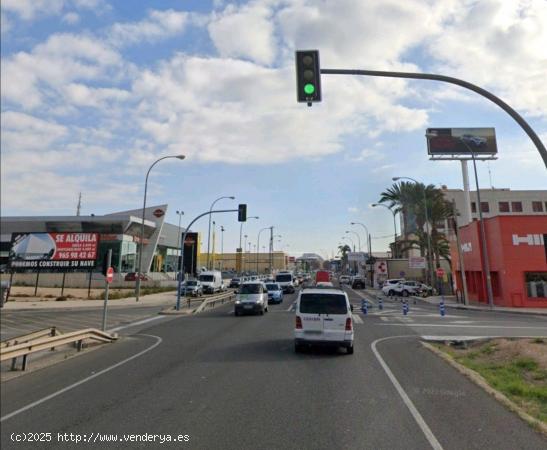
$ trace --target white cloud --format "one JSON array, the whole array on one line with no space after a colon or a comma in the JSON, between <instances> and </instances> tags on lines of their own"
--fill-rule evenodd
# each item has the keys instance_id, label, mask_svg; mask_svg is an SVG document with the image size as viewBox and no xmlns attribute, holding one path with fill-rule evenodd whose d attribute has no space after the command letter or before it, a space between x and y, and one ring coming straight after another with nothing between
<instances>
[{"instance_id":1,"label":"white cloud","mask_svg":"<svg viewBox=\"0 0 547 450\"><path fill-rule=\"evenodd\" d=\"M65 14L62 19L63 22L68 24L73 25L77 24L80 20L79 14L72 12Z\"/></svg>"},{"instance_id":2,"label":"white cloud","mask_svg":"<svg viewBox=\"0 0 547 450\"><path fill-rule=\"evenodd\" d=\"M171 9L166 11L153 10L148 13L148 18L139 22L121 23L114 24L108 32L109 40L114 46L119 46L135 44L143 41L148 42L152 42L174 36L184 31L188 23L189 14L185 12L175 11Z\"/></svg>"},{"instance_id":3,"label":"white cloud","mask_svg":"<svg viewBox=\"0 0 547 450\"><path fill-rule=\"evenodd\" d=\"M272 21L273 11L263 2L251 2L250 4L239 6L229 5L220 13L214 13L208 28L212 40L221 56L228 57L249 59L260 64L271 65L276 55L276 44L274 36L274 25Z\"/></svg>"},{"instance_id":4,"label":"white cloud","mask_svg":"<svg viewBox=\"0 0 547 450\"><path fill-rule=\"evenodd\" d=\"M63 10L64 0L2 0L1 5L2 10L15 14L24 20L34 20L37 16L58 15Z\"/></svg>"},{"instance_id":5,"label":"white cloud","mask_svg":"<svg viewBox=\"0 0 547 450\"><path fill-rule=\"evenodd\" d=\"M359 212L359 208L355 207L348 207L347 211L351 213L355 213Z\"/></svg>"},{"instance_id":6,"label":"white cloud","mask_svg":"<svg viewBox=\"0 0 547 450\"><path fill-rule=\"evenodd\" d=\"M18 151L31 148L36 149L44 149L54 142L66 136L67 132L67 128L54 122L47 121L22 113L10 111L6 111L1 114L2 133L1 136L3 153L8 152L12 149Z\"/></svg>"}]
</instances>

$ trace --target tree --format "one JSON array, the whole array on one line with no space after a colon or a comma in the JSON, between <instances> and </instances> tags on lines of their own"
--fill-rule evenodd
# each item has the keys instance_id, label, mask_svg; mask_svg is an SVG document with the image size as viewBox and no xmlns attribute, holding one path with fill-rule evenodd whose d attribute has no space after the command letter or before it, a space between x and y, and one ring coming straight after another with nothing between
<instances>
[{"instance_id":1,"label":"tree","mask_svg":"<svg viewBox=\"0 0 547 450\"><path fill-rule=\"evenodd\" d=\"M338 250L338 252L341 256L342 264L342 268L345 268L347 264L348 259L347 254L347 253L352 251L351 250L350 246L346 244L347 245L339 245Z\"/></svg>"}]
</instances>

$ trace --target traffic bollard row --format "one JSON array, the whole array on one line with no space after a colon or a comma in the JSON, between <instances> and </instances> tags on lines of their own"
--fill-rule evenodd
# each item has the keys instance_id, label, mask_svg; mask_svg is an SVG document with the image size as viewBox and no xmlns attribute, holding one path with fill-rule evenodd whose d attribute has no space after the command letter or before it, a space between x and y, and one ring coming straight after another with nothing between
<instances>
[{"instance_id":1,"label":"traffic bollard row","mask_svg":"<svg viewBox=\"0 0 547 450\"><path fill-rule=\"evenodd\" d=\"M404 301L403 304L403 315L407 316L406 315L408 314L409 308L408 302Z\"/></svg>"},{"instance_id":2,"label":"traffic bollard row","mask_svg":"<svg viewBox=\"0 0 547 450\"><path fill-rule=\"evenodd\" d=\"M440 314L443 318L445 315L445 307L444 300L441 300L439 307Z\"/></svg>"},{"instance_id":3,"label":"traffic bollard row","mask_svg":"<svg viewBox=\"0 0 547 450\"><path fill-rule=\"evenodd\" d=\"M365 316L368 312L368 303L366 299L362 299L361 305L361 309L364 315L365 313Z\"/></svg>"}]
</instances>

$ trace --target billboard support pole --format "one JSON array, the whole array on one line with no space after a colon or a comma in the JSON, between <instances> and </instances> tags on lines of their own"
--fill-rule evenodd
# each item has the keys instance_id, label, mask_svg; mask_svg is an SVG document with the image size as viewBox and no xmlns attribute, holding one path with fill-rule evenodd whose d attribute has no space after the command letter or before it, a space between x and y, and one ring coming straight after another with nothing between
<instances>
[{"instance_id":1,"label":"billboard support pole","mask_svg":"<svg viewBox=\"0 0 547 450\"><path fill-rule=\"evenodd\" d=\"M374 76L384 77L401 78L420 79L446 82L460 86L475 92L491 101L501 108L515 120L530 138L536 147L547 169L547 150L538 136L535 132L519 113L501 99L490 92L478 86L463 80L456 78L437 74L402 72L342 69L320 69L320 74L351 75Z\"/></svg>"},{"instance_id":2,"label":"billboard support pole","mask_svg":"<svg viewBox=\"0 0 547 450\"><path fill-rule=\"evenodd\" d=\"M463 183L464 197L464 201L465 205L463 213L464 213L464 223L465 225L469 224L472 220L471 202L470 195L469 177L468 170L467 160L463 159L461 161Z\"/></svg>"},{"instance_id":3,"label":"billboard support pole","mask_svg":"<svg viewBox=\"0 0 547 450\"><path fill-rule=\"evenodd\" d=\"M88 292L88 296L87 294L88 300L90 297L91 286L93 270L91 269L90 268L89 275Z\"/></svg>"},{"instance_id":4,"label":"billboard support pole","mask_svg":"<svg viewBox=\"0 0 547 450\"><path fill-rule=\"evenodd\" d=\"M102 331L106 331L107 313L107 309L109 294L109 285L110 283L106 281L106 277L105 280L105 293L103 309L102 324ZM111 268L112 252L112 248L108 249L107 258L107 268Z\"/></svg>"},{"instance_id":5,"label":"billboard support pole","mask_svg":"<svg viewBox=\"0 0 547 450\"><path fill-rule=\"evenodd\" d=\"M63 296L64 292L65 284L66 272L63 272L62 282L61 291L61 296Z\"/></svg>"},{"instance_id":6,"label":"billboard support pole","mask_svg":"<svg viewBox=\"0 0 547 450\"><path fill-rule=\"evenodd\" d=\"M36 298L37 294L38 285L39 281L40 269L38 268L36 277L35 286L34 295Z\"/></svg>"}]
</instances>

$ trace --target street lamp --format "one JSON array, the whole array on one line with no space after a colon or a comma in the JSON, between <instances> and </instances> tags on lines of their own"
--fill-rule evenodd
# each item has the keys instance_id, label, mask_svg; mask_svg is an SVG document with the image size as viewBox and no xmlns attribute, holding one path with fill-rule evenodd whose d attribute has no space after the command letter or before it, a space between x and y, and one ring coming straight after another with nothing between
<instances>
[{"instance_id":1,"label":"street lamp","mask_svg":"<svg viewBox=\"0 0 547 450\"><path fill-rule=\"evenodd\" d=\"M178 226L177 245L177 249L181 248L180 247L181 227L181 219L184 214L184 211L178 211L177 209L176 213L179 217L178 222ZM179 272L180 270L180 261L181 261L177 256L177 267L176 271Z\"/></svg>"},{"instance_id":2,"label":"street lamp","mask_svg":"<svg viewBox=\"0 0 547 450\"><path fill-rule=\"evenodd\" d=\"M368 248L369 259L371 263L370 266L371 267L370 274L371 282L371 286L373 286L374 282L374 274L372 268L372 256L371 237L368 230L368 229L365 224L364 224L360 222L352 222L349 224L354 225L360 225L365 231L367 240Z\"/></svg>"},{"instance_id":3,"label":"street lamp","mask_svg":"<svg viewBox=\"0 0 547 450\"><path fill-rule=\"evenodd\" d=\"M207 249L207 268L210 269L210 244L211 226L212 214L209 214L208 234ZM219 200L224 199L229 199L233 200L236 198L233 196L222 196L213 201L211 205L209 212L211 212L212 211L214 206Z\"/></svg>"},{"instance_id":4,"label":"street lamp","mask_svg":"<svg viewBox=\"0 0 547 450\"><path fill-rule=\"evenodd\" d=\"M144 196L143 203L142 216L141 233L139 245L138 271L137 275L136 284L136 301L139 301L140 294L140 290L142 267L142 255L143 251L144 231L145 211L146 207L147 187L148 179L151 169L159 162L165 159L171 158L175 158L181 160L185 160L185 155L171 155L169 156L165 156L158 159L152 163L147 172L145 180Z\"/></svg>"},{"instance_id":5,"label":"street lamp","mask_svg":"<svg viewBox=\"0 0 547 450\"><path fill-rule=\"evenodd\" d=\"M257 236L257 249L261 248L260 247L260 236L263 231L271 229L273 227L265 227L261 229L260 229ZM259 255L257 252L256 269L257 275L259 271Z\"/></svg>"},{"instance_id":6,"label":"street lamp","mask_svg":"<svg viewBox=\"0 0 547 450\"><path fill-rule=\"evenodd\" d=\"M346 229L345 233L352 233L356 235L358 240L358 245L359 253L361 250L361 243L359 234L353 231L347 230Z\"/></svg>"},{"instance_id":7,"label":"street lamp","mask_svg":"<svg viewBox=\"0 0 547 450\"><path fill-rule=\"evenodd\" d=\"M376 207L381 206L386 208L391 212L393 216L394 230L394 257L397 257L397 244L396 239L397 233L396 224L396 220L395 215L396 217L396 212L394 211L386 205L381 203L376 203L372 204L372 207Z\"/></svg>"},{"instance_id":8,"label":"street lamp","mask_svg":"<svg viewBox=\"0 0 547 450\"><path fill-rule=\"evenodd\" d=\"M224 235L225 228L221 225L221 253L220 268L221 272L223 268L223 263L224 255L223 251Z\"/></svg>"},{"instance_id":9,"label":"street lamp","mask_svg":"<svg viewBox=\"0 0 547 450\"><path fill-rule=\"evenodd\" d=\"M428 252L428 262L430 281L431 286L434 281L433 272L432 274L433 268L433 264L431 250L432 246L431 245L431 241L429 221L429 217L427 201L425 185L424 184L423 196L425 213L426 225L427 238ZM421 184L418 181L410 177L393 177L392 180L397 181L401 179L407 179L412 181L417 184Z\"/></svg>"},{"instance_id":10,"label":"street lamp","mask_svg":"<svg viewBox=\"0 0 547 450\"><path fill-rule=\"evenodd\" d=\"M353 252L355 252L355 244L353 240L351 240L353 239L347 236L344 236L340 239L346 239L350 241L353 247Z\"/></svg>"}]
</instances>

